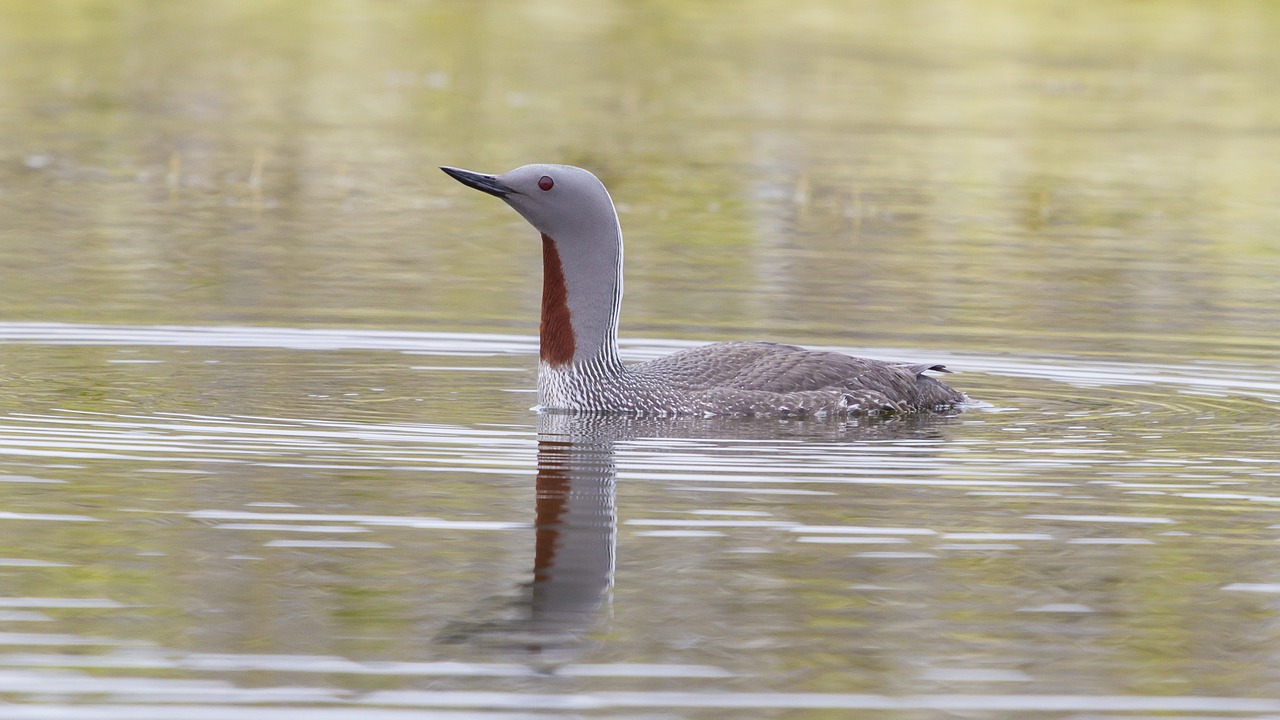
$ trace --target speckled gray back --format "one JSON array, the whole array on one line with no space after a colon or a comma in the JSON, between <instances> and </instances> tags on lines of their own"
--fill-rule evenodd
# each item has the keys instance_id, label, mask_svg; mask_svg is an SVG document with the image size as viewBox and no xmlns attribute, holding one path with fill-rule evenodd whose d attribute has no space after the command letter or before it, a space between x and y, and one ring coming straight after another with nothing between
<instances>
[{"instance_id":1,"label":"speckled gray back","mask_svg":"<svg viewBox=\"0 0 1280 720\"><path fill-rule=\"evenodd\" d=\"M628 366L616 373L592 373L589 367L559 369L545 368L547 396L540 398L543 409L596 410L647 415L723 415L801 417L875 414L948 409L967 401L967 396L922 373L923 366L908 366L773 343L757 342L724 342L683 351L652 361Z\"/></svg>"}]
</instances>

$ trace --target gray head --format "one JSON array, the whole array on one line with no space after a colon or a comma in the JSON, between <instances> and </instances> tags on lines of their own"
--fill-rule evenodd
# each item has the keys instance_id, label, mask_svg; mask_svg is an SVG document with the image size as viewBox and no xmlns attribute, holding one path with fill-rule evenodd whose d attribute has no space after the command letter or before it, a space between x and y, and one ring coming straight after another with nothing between
<instances>
[{"instance_id":1,"label":"gray head","mask_svg":"<svg viewBox=\"0 0 1280 720\"><path fill-rule=\"evenodd\" d=\"M586 169L566 165L530 164L496 176L442 166L444 172L465 185L503 199L542 234L544 243L543 360L556 364L565 360L565 355L547 350L554 339L547 329L563 317L556 314L556 302L567 309L572 338L567 345L562 337L560 347L572 347L572 359L575 363L600 359L617 364L616 333L622 290L622 236L613 202L601 181ZM562 298L547 294L558 284L565 289Z\"/></svg>"},{"instance_id":2,"label":"gray head","mask_svg":"<svg viewBox=\"0 0 1280 720\"><path fill-rule=\"evenodd\" d=\"M461 183L503 199L539 231L561 242L569 242L578 237L597 237L611 233L617 221L612 201L602 182L589 171L574 166L547 164L531 164L494 176L448 167L440 168Z\"/></svg>"}]
</instances>

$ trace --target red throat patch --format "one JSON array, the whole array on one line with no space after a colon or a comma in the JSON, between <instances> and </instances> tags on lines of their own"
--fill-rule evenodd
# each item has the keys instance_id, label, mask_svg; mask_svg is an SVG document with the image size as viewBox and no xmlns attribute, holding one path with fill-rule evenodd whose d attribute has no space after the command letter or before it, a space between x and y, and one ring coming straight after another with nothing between
<instances>
[{"instance_id":1,"label":"red throat patch","mask_svg":"<svg viewBox=\"0 0 1280 720\"><path fill-rule=\"evenodd\" d=\"M553 238L543 233L543 253L544 275L543 294L540 327L540 356L543 361L553 365L562 365L572 362L575 351L576 342L567 300L567 290L561 261L557 246Z\"/></svg>"}]
</instances>

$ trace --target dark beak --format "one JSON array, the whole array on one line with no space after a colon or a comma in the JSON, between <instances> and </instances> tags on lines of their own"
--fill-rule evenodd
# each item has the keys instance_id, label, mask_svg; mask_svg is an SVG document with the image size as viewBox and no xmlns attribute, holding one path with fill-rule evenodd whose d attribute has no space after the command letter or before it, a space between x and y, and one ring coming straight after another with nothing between
<instances>
[{"instance_id":1,"label":"dark beak","mask_svg":"<svg viewBox=\"0 0 1280 720\"><path fill-rule=\"evenodd\" d=\"M467 186L498 197L503 199L514 191L492 175L483 174L446 166L441 166L441 170L456 180Z\"/></svg>"}]
</instances>

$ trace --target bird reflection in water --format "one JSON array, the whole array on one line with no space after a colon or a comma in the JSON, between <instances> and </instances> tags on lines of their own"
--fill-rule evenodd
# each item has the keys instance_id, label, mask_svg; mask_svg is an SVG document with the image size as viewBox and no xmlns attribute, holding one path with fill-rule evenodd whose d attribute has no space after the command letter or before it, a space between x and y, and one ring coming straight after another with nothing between
<instances>
[{"instance_id":1,"label":"bird reflection in water","mask_svg":"<svg viewBox=\"0 0 1280 720\"><path fill-rule=\"evenodd\" d=\"M616 530L614 436L600 426L609 419L542 414L539 419L534 562L532 582L521 587L517 597L505 599L496 611L477 611L485 618L452 624L438 640L519 651L551 659L567 660L589 645L587 636L595 627L613 581Z\"/></svg>"},{"instance_id":2,"label":"bird reflection in water","mask_svg":"<svg viewBox=\"0 0 1280 720\"><path fill-rule=\"evenodd\" d=\"M615 478L615 443L647 439L694 438L712 445L730 439L738 449L744 440L759 441L763 450L785 441L793 457L797 441L829 448L842 446L853 449L863 442L945 440L944 428L956 420L954 413L912 415L881 420L858 419L839 421L754 422L731 418L655 420L622 416L543 414L539 418L536 494L535 549L532 581L522 585L516 596L480 604L470 620L452 623L438 640L525 654L546 662L569 662L587 651L613 583L616 531Z\"/></svg>"}]
</instances>

